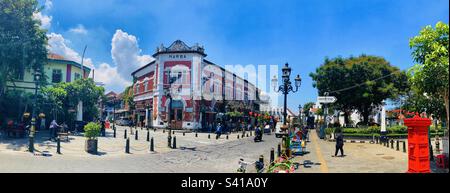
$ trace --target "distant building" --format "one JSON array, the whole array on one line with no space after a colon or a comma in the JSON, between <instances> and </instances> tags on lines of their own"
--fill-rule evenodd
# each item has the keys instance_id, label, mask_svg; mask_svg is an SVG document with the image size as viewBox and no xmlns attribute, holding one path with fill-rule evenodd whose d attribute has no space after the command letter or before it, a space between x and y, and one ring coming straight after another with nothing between
<instances>
[{"instance_id":1,"label":"distant building","mask_svg":"<svg viewBox=\"0 0 450 193\"><path fill-rule=\"evenodd\" d=\"M196 45L189 47L184 42L177 40L168 47L161 46L157 47L156 52L153 56L155 60L133 72L133 91L135 106L135 119L139 124L147 124L156 127L166 127L168 118L169 104L168 96L166 92L170 91L173 98L172 107L170 111L171 120L174 120L173 127L177 129L195 129L202 128L215 123L217 118L221 117L225 111L234 110L246 113L250 111L259 111L260 102L259 97L260 90L251 83L235 74L212 62L205 59L206 55L203 47ZM169 90L169 72L171 79L177 79Z\"/></svg>"},{"instance_id":2,"label":"distant building","mask_svg":"<svg viewBox=\"0 0 450 193\"><path fill-rule=\"evenodd\" d=\"M81 65L74 61L68 60L61 56L56 54L48 54L48 63L44 65L44 70L43 75L47 76L47 81L50 86L62 82L71 82L83 78L88 78L91 68L84 66L82 70ZM14 81L7 82L7 90L24 90L27 92L34 92L35 88L34 75L34 71L31 69L23 69L22 71Z\"/></svg>"}]
</instances>

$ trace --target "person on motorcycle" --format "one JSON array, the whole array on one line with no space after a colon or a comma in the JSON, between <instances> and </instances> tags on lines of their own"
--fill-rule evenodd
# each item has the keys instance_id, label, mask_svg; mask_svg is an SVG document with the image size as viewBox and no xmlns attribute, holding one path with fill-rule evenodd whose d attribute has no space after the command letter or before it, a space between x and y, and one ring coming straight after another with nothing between
<instances>
[{"instance_id":1,"label":"person on motorcycle","mask_svg":"<svg viewBox=\"0 0 450 193\"><path fill-rule=\"evenodd\" d=\"M262 130L260 125L258 125L255 129L255 139L253 140L257 141L261 141L262 139Z\"/></svg>"}]
</instances>

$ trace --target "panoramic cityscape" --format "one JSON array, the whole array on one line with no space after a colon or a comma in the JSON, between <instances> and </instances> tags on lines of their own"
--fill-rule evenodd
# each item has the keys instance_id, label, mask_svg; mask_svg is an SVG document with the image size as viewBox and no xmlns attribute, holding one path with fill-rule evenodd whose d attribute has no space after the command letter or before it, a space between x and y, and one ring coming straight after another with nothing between
<instances>
[{"instance_id":1,"label":"panoramic cityscape","mask_svg":"<svg viewBox=\"0 0 450 193\"><path fill-rule=\"evenodd\" d=\"M280 2L251 0L239 2L191 0L185 1L146 1L0 0L0 173L256 173L355 173L448 173L449 71L449 1L368 1L350 0L292 1ZM213 190L214 181L200 185L190 178L179 182L181 187L207 187ZM271 183L270 178L256 178L248 182L254 186L265 186ZM237 186L238 182L226 179L223 183Z\"/></svg>"}]
</instances>

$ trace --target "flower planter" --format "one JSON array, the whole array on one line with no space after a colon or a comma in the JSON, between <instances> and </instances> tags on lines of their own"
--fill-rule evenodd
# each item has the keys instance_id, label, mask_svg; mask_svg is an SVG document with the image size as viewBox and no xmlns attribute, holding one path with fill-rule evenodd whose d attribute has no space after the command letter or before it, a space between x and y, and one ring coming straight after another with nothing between
<instances>
[{"instance_id":1,"label":"flower planter","mask_svg":"<svg viewBox=\"0 0 450 193\"><path fill-rule=\"evenodd\" d=\"M86 139L85 144L85 151L91 154L96 154L98 153L97 148L98 150L98 140L96 139Z\"/></svg>"}]
</instances>

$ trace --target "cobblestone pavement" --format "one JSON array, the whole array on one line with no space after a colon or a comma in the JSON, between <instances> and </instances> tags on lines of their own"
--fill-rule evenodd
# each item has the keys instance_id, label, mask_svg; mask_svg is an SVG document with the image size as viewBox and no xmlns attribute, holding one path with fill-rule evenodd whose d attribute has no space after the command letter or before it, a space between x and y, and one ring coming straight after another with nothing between
<instances>
[{"instance_id":1,"label":"cobblestone pavement","mask_svg":"<svg viewBox=\"0 0 450 193\"><path fill-rule=\"evenodd\" d=\"M68 143L63 143L62 155L55 154L54 142L48 142L36 145L36 148L42 151L47 149L51 154L51 156L37 156L30 153L26 152L26 144L20 143L6 145L9 141L2 141L0 149L0 160L2 160L2 164L0 164L0 172L133 172L155 173L178 172L216 172L220 173L235 172L238 167L238 161L240 157L249 162L252 162L257 160L262 153L267 159L270 153L270 149L276 147L280 140L271 135L264 135L264 142L256 143L253 140L253 136L237 139L237 133L230 134L227 141L226 135L222 135L221 139L216 140L215 135L211 135L211 139L208 139L208 134L200 133L195 138L195 133L186 133L184 137L181 133L176 133L178 149L171 149L167 147L167 134L159 130L156 132L150 131L156 142L156 153L150 153L148 150L148 142L146 142L146 131L138 129L139 135L139 141L134 140L133 134L130 138L131 147L131 154L124 154L124 147L125 141L122 134L125 128L118 127L117 138L99 138L99 150L106 149L98 155L91 155L83 152L84 139L81 137L75 137ZM118 152L113 151L116 147ZM112 133L108 131L109 136Z\"/></svg>"},{"instance_id":2,"label":"cobblestone pavement","mask_svg":"<svg viewBox=\"0 0 450 193\"><path fill-rule=\"evenodd\" d=\"M107 130L106 137L99 137L98 148L99 154L105 156L126 156L125 147L126 141L124 137L126 130L127 136L130 140L130 150L132 154L147 154L150 148L150 144L147 140L147 130L144 128L133 128L117 126L116 138L113 137L113 130ZM198 133L198 137L195 137L196 133L188 132L184 134L176 130L172 137L176 137L176 143L178 148L191 148L217 144L221 144L232 141L238 140L237 135L240 135L239 139L242 139L241 133L230 133L227 140L224 133L217 141L215 138L216 134L211 134L209 139L207 133ZM83 136L77 135L71 135L69 142L61 141L61 154L66 155L87 157L91 156L84 151L85 139ZM0 138L0 152L5 153L28 153L28 138L18 139L10 139ZM149 136L154 139L154 144L155 152L160 153L171 151L174 150L168 147L168 129L167 132L161 130L149 130ZM45 131L37 134L35 148L38 153L45 151L56 155L56 142L50 141L48 139L48 132ZM138 140L135 139L136 133L138 134Z\"/></svg>"},{"instance_id":3,"label":"cobblestone pavement","mask_svg":"<svg viewBox=\"0 0 450 193\"><path fill-rule=\"evenodd\" d=\"M38 153L34 155L27 151L27 139L8 139L0 138L0 172L109 172L156 173L177 172L188 173L203 172L220 173L237 172L239 157L248 162L254 162L263 154L267 167L271 149L276 147L281 140L273 135L264 135L264 142L258 143L253 142L253 136L241 138L241 133L232 133L227 140L225 135L216 141L214 133L208 138L208 133L199 133L197 138L194 133L186 133L174 132L177 139L177 149L167 148L167 133L162 130L150 131L150 136L154 138L156 152L149 152L149 144L146 140L147 133L146 129L137 128L139 139L135 140L135 128L132 136L129 127L117 127L117 138L112 137L113 131L107 130L107 137L99 137L99 155L90 155L84 151L84 136L71 136L70 142L62 142L61 155L56 153L56 143L46 140L48 136L43 132L37 135L35 147ZM346 157L333 157L335 143L322 140L317 137L316 132L311 131L306 150L307 154L295 157L293 161L301 164L296 172L301 173L404 173L407 169L407 153L402 153L402 145L399 151L378 144L362 143L346 143L344 147ZM124 136L125 128L130 139L131 149L131 154L125 154L125 141ZM446 172L437 169L432 161L432 172ZM248 166L248 172L255 172L254 165ZM40 152L48 151L49 156L40 156Z\"/></svg>"}]
</instances>

